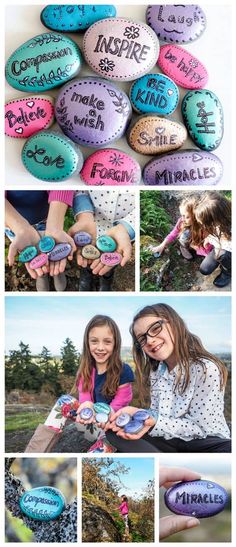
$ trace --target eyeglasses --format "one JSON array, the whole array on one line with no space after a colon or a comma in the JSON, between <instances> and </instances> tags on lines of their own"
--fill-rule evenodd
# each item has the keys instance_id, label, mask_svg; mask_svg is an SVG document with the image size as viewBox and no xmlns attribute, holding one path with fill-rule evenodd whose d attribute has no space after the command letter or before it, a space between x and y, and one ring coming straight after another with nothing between
<instances>
[{"instance_id":1,"label":"eyeglasses","mask_svg":"<svg viewBox=\"0 0 236 547\"><path fill-rule=\"evenodd\" d=\"M162 330L163 326L163 324L167 322L168 321L162 320L158 320L150 326L148 330L144 333L136 338L135 343L142 348L143 347L146 345L147 341L147 336L153 337L153 338L159 334Z\"/></svg>"}]
</instances>

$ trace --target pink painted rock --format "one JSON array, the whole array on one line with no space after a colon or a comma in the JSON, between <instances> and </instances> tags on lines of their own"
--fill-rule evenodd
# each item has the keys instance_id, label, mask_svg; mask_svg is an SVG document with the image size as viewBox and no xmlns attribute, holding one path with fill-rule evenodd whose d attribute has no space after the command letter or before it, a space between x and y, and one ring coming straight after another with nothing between
<instances>
[{"instance_id":1,"label":"pink painted rock","mask_svg":"<svg viewBox=\"0 0 236 547\"><path fill-rule=\"evenodd\" d=\"M117 252L108 252L106 253L102 253L100 259L101 263L107 266L113 266L117 265L121 262L122 258L122 256Z\"/></svg>"},{"instance_id":2,"label":"pink painted rock","mask_svg":"<svg viewBox=\"0 0 236 547\"><path fill-rule=\"evenodd\" d=\"M31 269L35 269L40 268L46 264L47 264L48 260L48 255L44 253L37 255L33 260L32 259L29 265Z\"/></svg>"},{"instance_id":3,"label":"pink painted rock","mask_svg":"<svg viewBox=\"0 0 236 547\"><path fill-rule=\"evenodd\" d=\"M159 57L157 63L163 72L168 76L174 80L174 82L184 88L191 89L202 89L206 84L208 80L208 74L206 69L200 61L189 52L180 46L172 45L165 45L160 48Z\"/></svg>"},{"instance_id":4,"label":"pink painted rock","mask_svg":"<svg viewBox=\"0 0 236 547\"><path fill-rule=\"evenodd\" d=\"M32 96L19 98L8 101L5 105L5 134L8 136L18 138L27 138L44 129L46 129L51 126L54 120L54 111L53 98L45 95L43 96Z\"/></svg>"},{"instance_id":5,"label":"pink painted rock","mask_svg":"<svg viewBox=\"0 0 236 547\"><path fill-rule=\"evenodd\" d=\"M100 150L95 152L86 159L80 174L81 177L84 182L89 185L98 185L115 186L139 184L141 177L141 170L140 166L136 160L124 152L120 150L109 148Z\"/></svg>"}]
</instances>

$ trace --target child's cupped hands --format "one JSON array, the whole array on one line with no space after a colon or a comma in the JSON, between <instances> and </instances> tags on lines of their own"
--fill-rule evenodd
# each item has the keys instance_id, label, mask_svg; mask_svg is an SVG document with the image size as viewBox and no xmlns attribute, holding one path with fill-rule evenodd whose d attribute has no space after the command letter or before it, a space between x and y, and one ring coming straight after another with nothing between
<instances>
[{"instance_id":1,"label":"child's cupped hands","mask_svg":"<svg viewBox=\"0 0 236 547\"><path fill-rule=\"evenodd\" d=\"M94 423L96 422L94 413L93 416L89 419L84 420L80 417L80 413L83 408L91 408L93 411L93 403L89 401L87 401L85 402L80 404L80 405L77 410L76 422L85 425L89 424Z\"/></svg>"},{"instance_id":2,"label":"child's cupped hands","mask_svg":"<svg viewBox=\"0 0 236 547\"><path fill-rule=\"evenodd\" d=\"M114 239L117 243L117 247L116 251L122 255L122 259L119 265L123 267L130 260L132 253L132 247L129 235L126 229L122 224L117 224L119 225L114 226L105 233ZM110 271L113 267L103 265L99 258L92 262L91 267L91 271L92 269L94 275L98 275L100 276L104 275Z\"/></svg>"},{"instance_id":3,"label":"child's cupped hands","mask_svg":"<svg viewBox=\"0 0 236 547\"><path fill-rule=\"evenodd\" d=\"M20 252L24 249L29 246L37 246L40 240L40 236L35 228L29 225L25 227L24 226L24 230L17 232L14 239L9 247L8 256L8 260L9 266L13 266L15 259L19 252ZM29 263L25 263L25 266L31 278L36 280L39 277L41 277L48 272L48 265L46 265L41 268L34 270L30 268Z\"/></svg>"},{"instance_id":4,"label":"child's cupped hands","mask_svg":"<svg viewBox=\"0 0 236 547\"><path fill-rule=\"evenodd\" d=\"M115 422L118 416L125 413L129 414L132 417L136 412L140 410L140 408L128 406L126 406L116 412L110 417L109 421L106 425L105 430L111 429L114 432L119 436L127 440L137 440L141 438L148 432L150 428L154 426L156 422L156 419L150 416L147 420L145 420L143 429L139 433L135 434L131 434L125 433L123 428L118 427Z\"/></svg>"}]
</instances>

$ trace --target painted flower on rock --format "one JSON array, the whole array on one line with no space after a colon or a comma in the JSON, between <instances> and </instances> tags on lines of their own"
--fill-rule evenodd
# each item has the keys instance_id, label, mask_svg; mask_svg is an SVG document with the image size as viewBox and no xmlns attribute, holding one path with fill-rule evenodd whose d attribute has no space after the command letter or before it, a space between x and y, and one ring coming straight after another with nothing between
<instances>
[{"instance_id":1,"label":"painted flower on rock","mask_svg":"<svg viewBox=\"0 0 236 547\"><path fill-rule=\"evenodd\" d=\"M113 71L114 67L115 67L115 63L107 58L105 58L100 60L99 65L102 71L109 72L109 71Z\"/></svg>"},{"instance_id":2,"label":"painted flower on rock","mask_svg":"<svg viewBox=\"0 0 236 547\"><path fill-rule=\"evenodd\" d=\"M139 37L139 28L134 26L130 26L125 28L124 36L125 36L130 39L135 39Z\"/></svg>"}]
</instances>

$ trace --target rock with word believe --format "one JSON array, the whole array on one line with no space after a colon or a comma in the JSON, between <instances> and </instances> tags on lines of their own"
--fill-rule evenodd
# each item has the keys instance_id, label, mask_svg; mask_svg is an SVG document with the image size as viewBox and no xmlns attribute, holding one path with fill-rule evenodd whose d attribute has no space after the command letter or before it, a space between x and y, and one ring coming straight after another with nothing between
<instances>
[{"instance_id":1,"label":"rock with word believe","mask_svg":"<svg viewBox=\"0 0 236 547\"><path fill-rule=\"evenodd\" d=\"M8 136L18 138L27 138L38 132L51 126L54 120L54 103L53 98L45 95L43 96L31 96L9 100L5 105L5 134Z\"/></svg>"},{"instance_id":2,"label":"rock with word believe","mask_svg":"<svg viewBox=\"0 0 236 547\"><path fill-rule=\"evenodd\" d=\"M205 90L189 91L184 97L182 103L182 113L184 122L193 141L197 145L202 149L208 151L212 151L218 147L223 137L224 129L224 118L222 106L217 96L211 91L204 89Z\"/></svg>"},{"instance_id":3,"label":"rock with word believe","mask_svg":"<svg viewBox=\"0 0 236 547\"><path fill-rule=\"evenodd\" d=\"M165 502L170 511L180 515L193 516L199 518L206 518L215 515L224 510L226 504L228 500L228 495L225 489L218 484L207 480L197 480L193 481L189 481L177 483L165 492Z\"/></svg>"},{"instance_id":4,"label":"rock with word believe","mask_svg":"<svg viewBox=\"0 0 236 547\"><path fill-rule=\"evenodd\" d=\"M83 31L97 21L109 17L115 17L116 13L116 8L112 5L71 5L56 5L47 5L41 13L41 21L47 28L62 32L74 32Z\"/></svg>"},{"instance_id":5,"label":"rock with word believe","mask_svg":"<svg viewBox=\"0 0 236 547\"><path fill-rule=\"evenodd\" d=\"M110 148L98 150L86 158L80 174L81 179L88 185L103 186L111 186L130 185L139 184L141 177L141 169L139 163L131 156L121 150Z\"/></svg>"},{"instance_id":6,"label":"rock with word believe","mask_svg":"<svg viewBox=\"0 0 236 547\"><path fill-rule=\"evenodd\" d=\"M24 493L19 502L21 511L26 515L34 520L47 521L53 520L59 517L65 508L66 502L64 495L57 489L53 487L47 486L34 488Z\"/></svg>"},{"instance_id":7,"label":"rock with word believe","mask_svg":"<svg viewBox=\"0 0 236 547\"><path fill-rule=\"evenodd\" d=\"M107 253L102 253L100 259L101 263L107 266L113 267L121 263L122 258L121 254L117 252L105 252Z\"/></svg>"}]
</instances>

